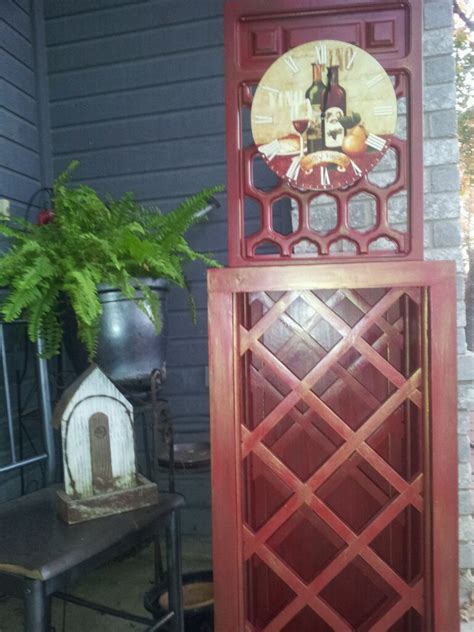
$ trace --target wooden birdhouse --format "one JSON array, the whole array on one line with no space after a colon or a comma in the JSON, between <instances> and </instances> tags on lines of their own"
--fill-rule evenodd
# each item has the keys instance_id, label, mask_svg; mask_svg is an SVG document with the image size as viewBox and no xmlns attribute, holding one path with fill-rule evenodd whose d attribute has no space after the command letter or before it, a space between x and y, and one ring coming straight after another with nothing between
<instances>
[{"instance_id":1,"label":"wooden birdhouse","mask_svg":"<svg viewBox=\"0 0 474 632\"><path fill-rule=\"evenodd\" d=\"M74 523L134 509L156 503L158 499L157 486L137 473L134 442L134 422L132 405L96 365L91 365L65 392L54 412L53 423L61 432L64 473L64 490L58 491L58 511L66 522Z\"/></svg>"}]
</instances>

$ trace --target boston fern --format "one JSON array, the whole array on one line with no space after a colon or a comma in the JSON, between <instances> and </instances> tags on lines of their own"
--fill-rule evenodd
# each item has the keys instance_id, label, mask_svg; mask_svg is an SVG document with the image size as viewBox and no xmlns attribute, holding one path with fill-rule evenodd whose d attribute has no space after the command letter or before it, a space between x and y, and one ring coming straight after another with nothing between
<instances>
[{"instance_id":1,"label":"boston fern","mask_svg":"<svg viewBox=\"0 0 474 632\"><path fill-rule=\"evenodd\" d=\"M125 297L134 298L153 323L158 333L161 327L159 298L140 279L145 277L165 279L182 288L187 287L183 266L188 261L199 260L212 267L219 265L215 260L192 249L184 237L187 230L203 218L202 210L208 205L210 199L221 187L207 188L187 199L173 211L162 215L158 209L143 208L130 193L117 200L110 199L102 200L92 188L82 185L73 188L68 185L71 170L78 164L73 163L56 181L53 192L54 217L48 224L36 225L17 218L8 223L0 221L0 233L9 238L10 248L0 258L0 286L7 289L6 296L0 307L0 313L7 323L22 318L26 320L30 340L44 339L44 357L51 357L59 352L63 334L62 313L67 301L76 315L79 337L85 346L91 359L95 356L102 308L99 300L97 284L105 284L119 288Z\"/></svg>"}]
</instances>

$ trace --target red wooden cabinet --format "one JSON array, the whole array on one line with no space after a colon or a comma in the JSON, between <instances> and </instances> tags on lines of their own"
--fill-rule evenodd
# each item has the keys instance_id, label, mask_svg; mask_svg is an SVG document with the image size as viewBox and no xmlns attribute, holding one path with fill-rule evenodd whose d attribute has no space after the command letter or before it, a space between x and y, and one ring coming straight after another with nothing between
<instances>
[{"instance_id":1,"label":"red wooden cabinet","mask_svg":"<svg viewBox=\"0 0 474 632\"><path fill-rule=\"evenodd\" d=\"M210 363L214 564L216 632L417 631L455 632L458 628L457 595L457 521L455 273L452 263L403 262L343 265L217 269L209 272Z\"/></svg>"},{"instance_id":2,"label":"red wooden cabinet","mask_svg":"<svg viewBox=\"0 0 474 632\"><path fill-rule=\"evenodd\" d=\"M209 316L214 563L216 632L456 632L458 625L455 272L453 263L421 261L423 253L422 86L421 82L422 2L407 0L242 0L225 4L227 146L229 227L229 263L234 268L209 272ZM349 187L328 192L302 191L276 178L258 152L250 132L250 110L255 89L264 73L280 55L301 44L328 38L359 46L374 56L393 80L400 124L390 142L390 160ZM286 227L277 224L282 212L287 214ZM366 219L358 223L357 214L362 207Z\"/></svg>"}]
</instances>

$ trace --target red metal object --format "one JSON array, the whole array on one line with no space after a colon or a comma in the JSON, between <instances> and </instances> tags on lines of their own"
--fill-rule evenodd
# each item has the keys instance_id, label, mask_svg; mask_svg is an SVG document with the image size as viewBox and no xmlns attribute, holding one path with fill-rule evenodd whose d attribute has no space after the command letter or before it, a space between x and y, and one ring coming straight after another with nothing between
<instances>
[{"instance_id":1,"label":"red metal object","mask_svg":"<svg viewBox=\"0 0 474 632\"><path fill-rule=\"evenodd\" d=\"M381 262L370 264L226 269L209 271L210 366L214 563L216 632L401 631L455 632L459 628L457 600L458 578L457 549L455 270L453 262Z\"/></svg>"},{"instance_id":2,"label":"red metal object","mask_svg":"<svg viewBox=\"0 0 474 632\"><path fill-rule=\"evenodd\" d=\"M313 260L319 263L330 263L342 256L345 262L381 260L422 259L423 245L423 200L421 38L422 3L412 0L387 1L377 0L274 0L241 0L225 4L227 153L229 212L229 266L266 265L276 263L304 264ZM322 200L315 192L300 192L282 181L260 188L256 173L262 169L249 129L249 115L254 87L274 60L289 49L309 41L326 38L342 40L363 48L376 57L393 79L397 95L405 103L398 108L407 112L406 139L402 133L393 143L394 174L385 188L365 176L358 184L323 198L336 207L334 224L328 230L318 229L311 217L310 208ZM373 226L363 231L356 229L350 219L351 205L358 201L360 192L368 195L375 207ZM294 207L293 231L283 235L274 228L272 217L275 206L283 198ZM406 193L406 231L391 220L394 203ZM304 244L311 250L303 255L297 248Z\"/></svg>"},{"instance_id":3,"label":"red metal object","mask_svg":"<svg viewBox=\"0 0 474 632\"><path fill-rule=\"evenodd\" d=\"M54 215L54 210L50 208L44 208L38 213L37 224L40 225L45 225L51 223L54 219L55 213Z\"/></svg>"}]
</instances>

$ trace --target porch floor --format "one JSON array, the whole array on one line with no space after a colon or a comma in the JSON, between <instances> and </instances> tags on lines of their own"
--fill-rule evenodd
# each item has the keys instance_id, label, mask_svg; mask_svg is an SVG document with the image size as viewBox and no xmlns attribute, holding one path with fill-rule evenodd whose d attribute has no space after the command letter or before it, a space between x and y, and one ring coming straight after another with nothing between
<instances>
[{"instance_id":1,"label":"porch floor","mask_svg":"<svg viewBox=\"0 0 474 632\"><path fill-rule=\"evenodd\" d=\"M153 564L152 547L147 547L134 555L105 566L87 576L71 590L72 594L116 608L130 611L139 615L149 616L143 607L143 595L152 583ZM133 630L139 632L144 629L144 626L105 615L55 599L53 603L53 624L56 632L128 632ZM211 569L211 539L197 535L183 537L183 572ZM23 611L21 599L0 598L0 632L23 632ZM461 624L461 632L474 632L474 622Z\"/></svg>"}]
</instances>

